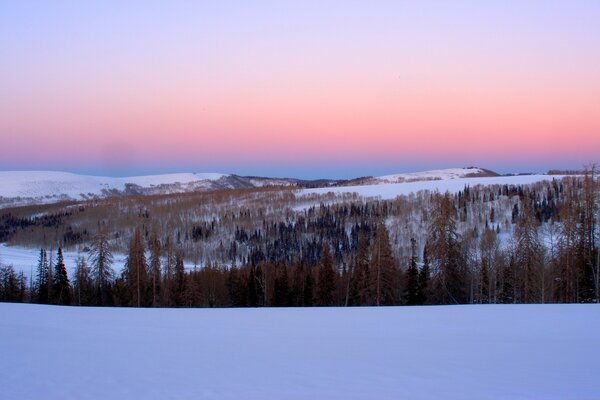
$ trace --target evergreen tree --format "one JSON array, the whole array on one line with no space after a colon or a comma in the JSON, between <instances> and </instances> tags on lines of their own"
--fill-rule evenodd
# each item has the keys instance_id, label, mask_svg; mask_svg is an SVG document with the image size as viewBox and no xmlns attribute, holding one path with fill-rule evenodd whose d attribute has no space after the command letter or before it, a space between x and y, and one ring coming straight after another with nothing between
<instances>
[{"instance_id":1,"label":"evergreen tree","mask_svg":"<svg viewBox=\"0 0 600 400\"><path fill-rule=\"evenodd\" d=\"M334 302L335 283L336 273L334 267L334 261L329 248L329 246L326 242L323 246L323 250L318 273L318 284L317 293L318 305L323 306L332 306Z\"/></svg>"},{"instance_id":2,"label":"evergreen tree","mask_svg":"<svg viewBox=\"0 0 600 400\"><path fill-rule=\"evenodd\" d=\"M306 274L305 278L303 294L303 306L310 307L314 306L314 280L312 276L310 269Z\"/></svg>"},{"instance_id":3,"label":"evergreen tree","mask_svg":"<svg viewBox=\"0 0 600 400\"><path fill-rule=\"evenodd\" d=\"M407 272L406 305L416 305L420 303L419 292L419 273L417 264L416 245L416 240L413 238L411 238L411 254L410 263Z\"/></svg>"},{"instance_id":4,"label":"evergreen tree","mask_svg":"<svg viewBox=\"0 0 600 400\"><path fill-rule=\"evenodd\" d=\"M353 261L354 265L352 271L349 305L358 306L372 305L373 303L370 287L369 254L369 245L367 236L362 232L359 237L357 250Z\"/></svg>"},{"instance_id":5,"label":"evergreen tree","mask_svg":"<svg viewBox=\"0 0 600 400\"><path fill-rule=\"evenodd\" d=\"M96 305L102 306L112 304L111 291L111 287L114 277L114 272L112 268L113 256L108 239L102 230L100 230L91 245L89 256L89 261L91 265L91 275L94 282L96 293Z\"/></svg>"},{"instance_id":6,"label":"evergreen tree","mask_svg":"<svg viewBox=\"0 0 600 400\"><path fill-rule=\"evenodd\" d=\"M424 248L423 255L423 264L419 272L419 276L418 297L418 304L428 304L430 288L430 276L429 259L427 253L427 243Z\"/></svg>"},{"instance_id":7,"label":"evergreen tree","mask_svg":"<svg viewBox=\"0 0 600 400\"><path fill-rule=\"evenodd\" d=\"M272 305L276 307L285 307L290 305L290 298L288 276L287 269L288 268L284 265L277 267L276 275L274 283Z\"/></svg>"},{"instance_id":8,"label":"evergreen tree","mask_svg":"<svg viewBox=\"0 0 600 400\"><path fill-rule=\"evenodd\" d=\"M184 297L183 295L185 287L185 277L184 258L182 250L177 250L175 257L175 264L174 287L174 296L173 300L176 307L180 307L184 306ZM211 269L210 264L206 269Z\"/></svg>"},{"instance_id":9,"label":"evergreen tree","mask_svg":"<svg viewBox=\"0 0 600 400\"><path fill-rule=\"evenodd\" d=\"M57 253L57 260L54 268L53 281L53 295L55 304L67 305L71 304L71 288L66 269L64 261L63 253L61 247L59 247Z\"/></svg>"},{"instance_id":10,"label":"evergreen tree","mask_svg":"<svg viewBox=\"0 0 600 400\"><path fill-rule=\"evenodd\" d=\"M248 280L247 284L248 288L248 305L251 307L258 307L258 297L256 285L256 267L251 264L250 269L248 276Z\"/></svg>"},{"instance_id":11,"label":"evergreen tree","mask_svg":"<svg viewBox=\"0 0 600 400\"><path fill-rule=\"evenodd\" d=\"M94 289L93 282L91 278L90 268L87 265L85 259L80 255L77 260L73 286L74 292L74 303L77 305L94 305Z\"/></svg>"},{"instance_id":12,"label":"evergreen tree","mask_svg":"<svg viewBox=\"0 0 600 400\"><path fill-rule=\"evenodd\" d=\"M48 304L50 300L48 296L48 266L47 255L46 250L42 248L39 255L37 268L36 279L35 287L37 296L36 297L37 303L44 304Z\"/></svg>"}]
</instances>

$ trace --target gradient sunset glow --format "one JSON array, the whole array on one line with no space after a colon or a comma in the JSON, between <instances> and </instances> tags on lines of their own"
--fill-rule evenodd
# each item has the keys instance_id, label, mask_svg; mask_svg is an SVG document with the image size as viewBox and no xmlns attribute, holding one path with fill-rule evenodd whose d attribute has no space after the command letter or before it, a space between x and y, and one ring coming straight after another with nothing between
<instances>
[{"instance_id":1,"label":"gradient sunset glow","mask_svg":"<svg viewBox=\"0 0 600 400\"><path fill-rule=\"evenodd\" d=\"M596 1L185 1L6 1L0 3L0 170L43 169L115 175L185 171L216 171L252 175L308 177L353 177L434 168L476 165L505 172L542 171L552 168L576 168L600 158L600 2Z\"/></svg>"}]
</instances>

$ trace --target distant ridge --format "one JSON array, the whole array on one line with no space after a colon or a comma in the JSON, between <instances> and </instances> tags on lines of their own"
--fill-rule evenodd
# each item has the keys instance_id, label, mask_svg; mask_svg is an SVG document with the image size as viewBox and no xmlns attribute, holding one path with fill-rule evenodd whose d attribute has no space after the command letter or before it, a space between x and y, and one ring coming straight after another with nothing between
<instances>
[{"instance_id":1,"label":"distant ridge","mask_svg":"<svg viewBox=\"0 0 600 400\"><path fill-rule=\"evenodd\" d=\"M495 171L477 167L466 167L387 175L376 177L368 176L345 180L325 179L308 180L292 178L276 178L218 173L182 173L126 177L108 177L81 175L66 172L44 171L0 171L0 207L67 201L75 201L118 196L170 194L203 191L250 188L274 186L293 186L306 189L317 188L405 183L423 181L489 177L500 176Z\"/></svg>"}]
</instances>

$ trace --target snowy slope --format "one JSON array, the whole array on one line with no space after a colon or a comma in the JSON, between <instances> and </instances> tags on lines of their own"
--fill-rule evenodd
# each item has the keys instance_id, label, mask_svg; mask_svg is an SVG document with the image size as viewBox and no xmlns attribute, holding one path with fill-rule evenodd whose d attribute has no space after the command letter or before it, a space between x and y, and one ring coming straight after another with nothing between
<instances>
[{"instance_id":1,"label":"snowy slope","mask_svg":"<svg viewBox=\"0 0 600 400\"><path fill-rule=\"evenodd\" d=\"M491 172L480 168L472 167L466 168L453 168L420 172L396 174L381 176L374 178L375 182L373 183L397 183L430 180L439 180L454 179L470 177L477 177L489 175Z\"/></svg>"},{"instance_id":2,"label":"snowy slope","mask_svg":"<svg viewBox=\"0 0 600 400\"><path fill-rule=\"evenodd\" d=\"M30 200L23 203L42 202L49 202L64 199L78 200L106 195L110 193L121 193L134 189L168 193L177 192L201 188L210 188L216 185L221 180L226 179L229 175L217 173L184 173L144 176L124 177L110 177L88 176L62 172L46 171L0 171L0 196L9 199L21 198Z\"/></svg>"},{"instance_id":3,"label":"snowy slope","mask_svg":"<svg viewBox=\"0 0 600 400\"><path fill-rule=\"evenodd\" d=\"M523 175L519 176L505 176L489 177L467 178L454 178L438 180L424 180L411 182L397 183L386 183L370 185L330 187L326 188L305 189L300 192L303 195L334 193L334 194L355 193L362 197L375 197L383 199L392 199L398 196L416 193L423 190L456 193L461 190L467 185L471 187L478 185L502 185L506 184L511 185L519 185L530 184L542 181L550 181L554 179L561 179L563 176L555 175Z\"/></svg>"},{"instance_id":4,"label":"snowy slope","mask_svg":"<svg viewBox=\"0 0 600 400\"><path fill-rule=\"evenodd\" d=\"M511 399L530 400L597 399L600 392L597 365L600 354L597 333L600 329L599 305L497 305L359 308L253 309L167 309L83 308L0 303L0 397L7 399L262 399L409 399L413 400L436 399Z\"/></svg>"}]
</instances>

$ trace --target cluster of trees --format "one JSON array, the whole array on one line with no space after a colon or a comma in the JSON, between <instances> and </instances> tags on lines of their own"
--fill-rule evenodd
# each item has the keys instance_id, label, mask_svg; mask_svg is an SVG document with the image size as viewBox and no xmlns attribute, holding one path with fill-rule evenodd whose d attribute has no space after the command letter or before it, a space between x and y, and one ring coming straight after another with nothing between
<instances>
[{"instance_id":1,"label":"cluster of trees","mask_svg":"<svg viewBox=\"0 0 600 400\"><path fill-rule=\"evenodd\" d=\"M478 303L596 302L599 298L598 235L598 188L592 171L588 175L532 185L466 188L457 194L422 193L389 201L347 199L330 205L312 206L298 212L267 207L252 209L242 205L181 224L171 224L169 219L153 218L158 212L151 207L127 214L132 231L111 229L112 220L96 221L98 234L87 245L88 257L79 259L69 281L60 247L55 255L41 249L35 282L7 268L2 268L0 292L3 301L29 301L58 304L134 306L147 307L299 306L358 306ZM116 249L127 254L127 261L122 271L114 272L112 252ZM213 251L199 258L196 247L205 249L210 245ZM128 243L123 250L117 245L126 238ZM63 213L60 218L70 218L71 214ZM199 266L190 269L190 260Z\"/></svg>"}]
</instances>

